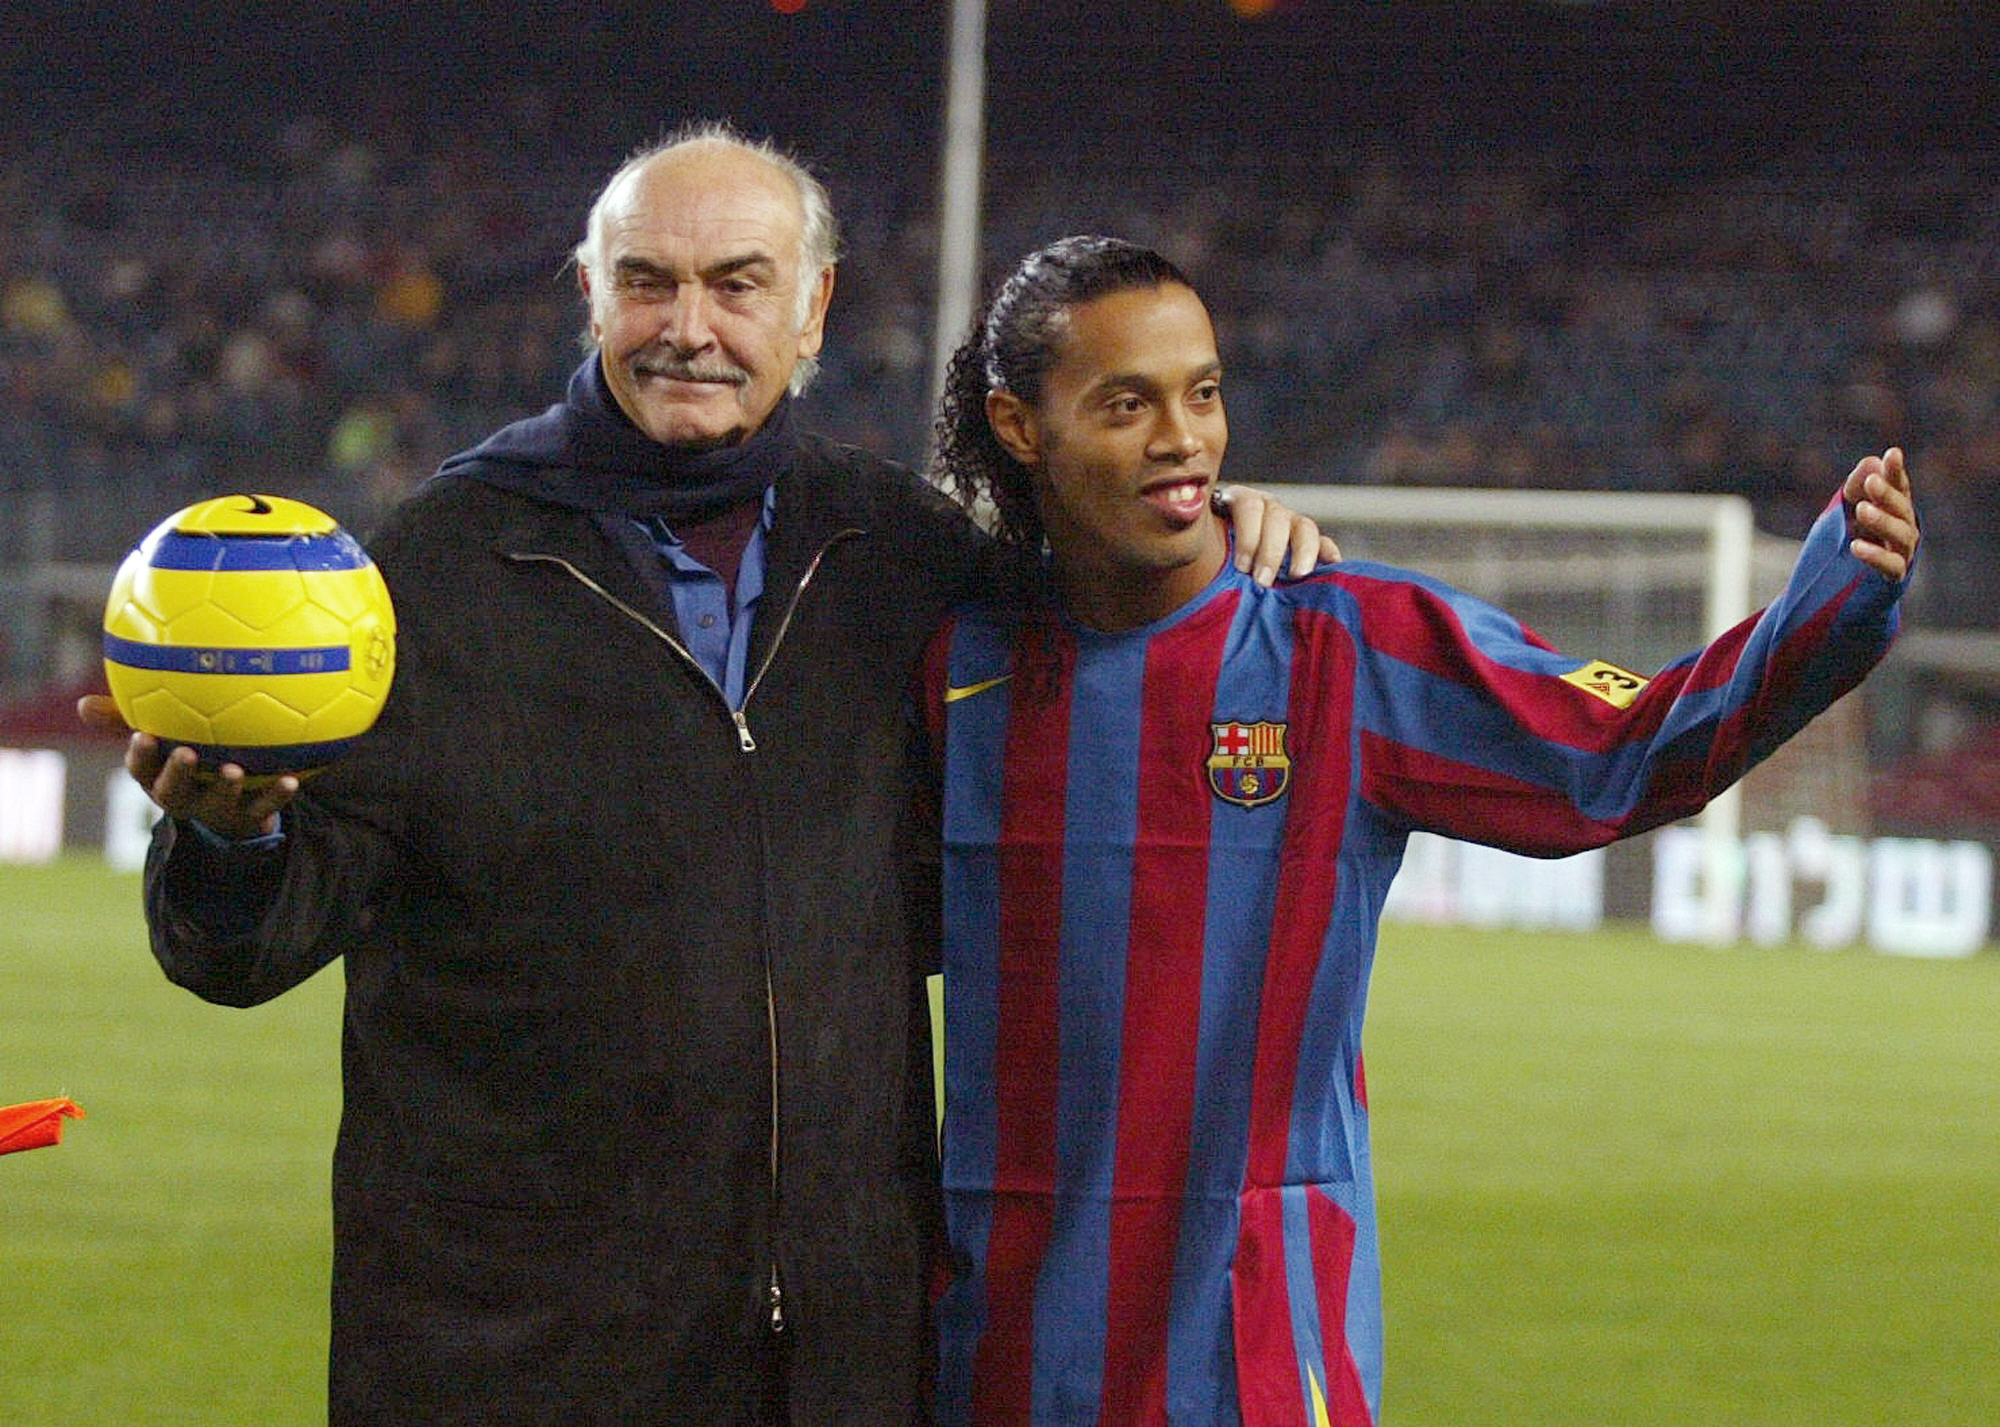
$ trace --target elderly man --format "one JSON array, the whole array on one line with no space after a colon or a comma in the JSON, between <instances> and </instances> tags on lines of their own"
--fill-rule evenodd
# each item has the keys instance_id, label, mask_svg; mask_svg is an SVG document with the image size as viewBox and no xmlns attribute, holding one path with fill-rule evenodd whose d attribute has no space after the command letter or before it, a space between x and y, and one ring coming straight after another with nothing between
<instances>
[{"instance_id":1,"label":"elderly man","mask_svg":"<svg viewBox=\"0 0 2000 1427\"><path fill-rule=\"evenodd\" d=\"M596 347L559 404L453 459L391 518L374 546L402 624L397 684L379 725L347 759L309 782L198 773L192 753L134 735L126 764L164 808L145 884L154 951L170 978L210 1001L247 1006L280 994L339 956L345 960L344 1109L334 1164L333 1423L896 1424L924 1419L933 1354L927 1308L938 1222L925 966L905 917L906 680L941 614L1001 575L999 548L907 470L798 431L790 404L819 351L834 278L835 224L819 183L772 149L704 128L638 156L605 185L576 256ZM1260 541L1254 500L1242 548L1310 568L1318 536L1281 522Z\"/></svg>"}]
</instances>

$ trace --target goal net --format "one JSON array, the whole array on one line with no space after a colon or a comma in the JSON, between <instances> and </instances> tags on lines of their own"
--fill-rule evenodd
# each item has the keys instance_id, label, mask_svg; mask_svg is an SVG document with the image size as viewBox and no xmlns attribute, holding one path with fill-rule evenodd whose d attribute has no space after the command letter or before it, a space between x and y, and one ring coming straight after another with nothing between
<instances>
[{"instance_id":1,"label":"goal net","mask_svg":"<svg viewBox=\"0 0 2000 1427\"><path fill-rule=\"evenodd\" d=\"M1419 571L1498 604L1561 648L1649 673L1733 626L1757 607L1756 536L1749 503L1741 497L1619 492L1300 485L1271 487L1278 498L1318 520L1339 542L1346 558L1379 561ZM1777 558L1788 564L1795 545L1769 539Z\"/></svg>"},{"instance_id":2,"label":"goal net","mask_svg":"<svg viewBox=\"0 0 2000 1427\"><path fill-rule=\"evenodd\" d=\"M1284 503L1313 517L1340 542L1344 557L1384 562L1427 574L1501 606L1563 651L1649 674L1746 618L1782 588L1798 543L1758 533L1747 500L1729 495L1313 485L1270 486ZM1399 887L1390 912L1407 917L1530 925L1582 924L1599 914L1646 920L1652 876L1650 838L1613 849L1587 863L1522 866L1527 860L1420 837L1413 841L1403 880L1426 887ZM1744 834L1809 818L1840 831L1857 831L1865 801L1865 733L1857 701L1847 699L1713 804L1699 818L1711 876L1731 878Z\"/></svg>"}]
</instances>

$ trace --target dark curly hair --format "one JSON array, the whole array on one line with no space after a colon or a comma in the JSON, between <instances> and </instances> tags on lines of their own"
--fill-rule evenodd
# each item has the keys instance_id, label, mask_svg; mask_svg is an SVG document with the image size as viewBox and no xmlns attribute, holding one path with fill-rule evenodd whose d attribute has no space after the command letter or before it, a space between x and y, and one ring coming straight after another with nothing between
<instances>
[{"instance_id":1,"label":"dark curly hair","mask_svg":"<svg viewBox=\"0 0 2000 1427\"><path fill-rule=\"evenodd\" d=\"M987 393L1006 389L1033 407L1039 403L1045 378L1056 362L1072 308L1116 292L1175 284L1193 286L1172 262L1151 249L1117 238L1091 235L1064 237L1026 256L993 295L948 363L933 432L930 478L977 517L990 504L994 533L1010 544L1038 551L1044 538L1029 471L1011 456L993 434L985 415Z\"/></svg>"}]
</instances>

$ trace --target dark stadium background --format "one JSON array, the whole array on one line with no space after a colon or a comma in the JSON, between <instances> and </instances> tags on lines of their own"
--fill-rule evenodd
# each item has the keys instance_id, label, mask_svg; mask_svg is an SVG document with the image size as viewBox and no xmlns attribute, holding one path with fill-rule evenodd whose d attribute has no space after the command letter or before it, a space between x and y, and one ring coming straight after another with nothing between
<instances>
[{"instance_id":1,"label":"dark stadium background","mask_svg":"<svg viewBox=\"0 0 2000 1427\"><path fill-rule=\"evenodd\" d=\"M2000 777L1967 779L1966 768L1999 766L1991 642L2000 626L2000 43L1993 5L1934 3L1390 3L1386 0L991 0L983 259L988 274L1062 231L1112 229L1158 244L1192 269L1223 329L1238 479L1743 492L1768 530L1795 535L1855 456L1896 440L1911 449L1928 528L1914 611L1925 628L1978 636L1920 679L1944 704L1889 729L1899 809L1933 800L1935 832L2000 831ZM723 116L796 147L829 179L849 240L812 418L833 433L920 463L925 449L946 4L903 0L663 3L196 5L114 1L14 6L0 81L0 561L102 566L176 505L224 489L267 488L317 501L360 529L447 453L553 399L576 358L581 314L565 259L593 189L626 152L684 116ZM46 636L0 619L0 697L20 703L78 674Z\"/></svg>"}]
</instances>

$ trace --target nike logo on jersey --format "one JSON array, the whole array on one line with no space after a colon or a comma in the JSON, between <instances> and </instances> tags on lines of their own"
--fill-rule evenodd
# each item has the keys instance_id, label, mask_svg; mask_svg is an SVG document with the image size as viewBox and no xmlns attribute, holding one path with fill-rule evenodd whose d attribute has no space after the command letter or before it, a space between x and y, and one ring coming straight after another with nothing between
<instances>
[{"instance_id":1,"label":"nike logo on jersey","mask_svg":"<svg viewBox=\"0 0 2000 1427\"><path fill-rule=\"evenodd\" d=\"M1008 682L1014 676L1009 673L964 686L947 685L944 694L944 702L949 703L971 697Z\"/></svg>"}]
</instances>

